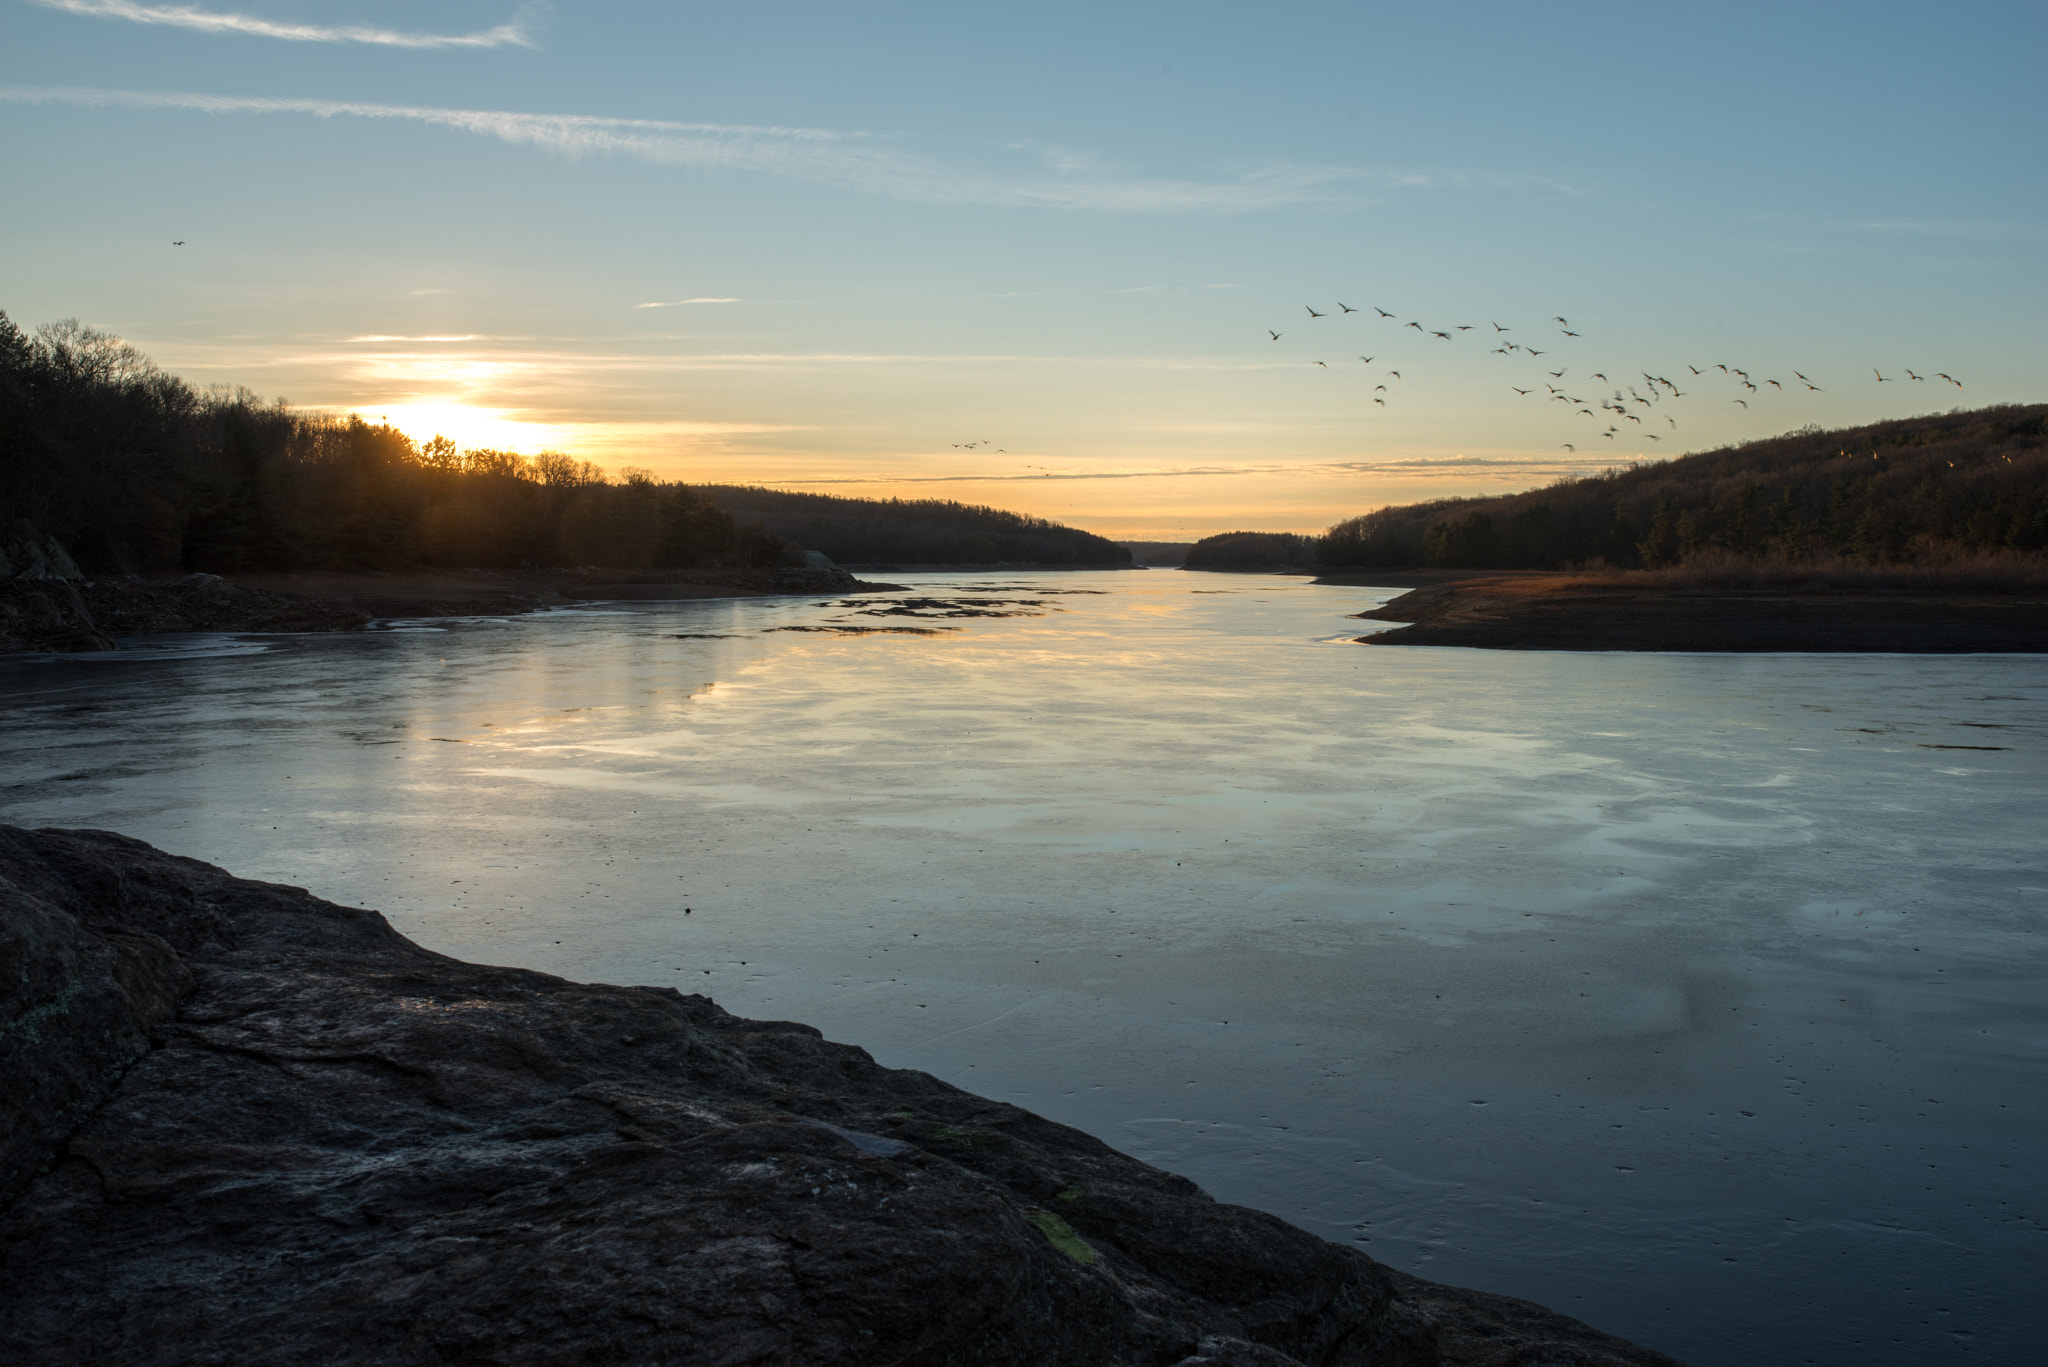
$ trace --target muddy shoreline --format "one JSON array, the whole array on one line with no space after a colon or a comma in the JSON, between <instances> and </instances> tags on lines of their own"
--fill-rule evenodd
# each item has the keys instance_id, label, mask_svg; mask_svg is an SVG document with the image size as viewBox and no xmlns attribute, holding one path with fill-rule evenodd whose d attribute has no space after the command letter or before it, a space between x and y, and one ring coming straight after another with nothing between
<instances>
[{"instance_id":1,"label":"muddy shoreline","mask_svg":"<svg viewBox=\"0 0 2048 1367\"><path fill-rule=\"evenodd\" d=\"M1922 591L1808 592L1774 588L1712 589L1617 585L1537 573L1511 575L1424 571L1342 576L1338 582L1377 587L1408 587L1411 591L1357 618L1402 624L1358 639L1358 643L1522 650L1698 652L1852 652L1932 654L2048 652L2048 598L2035 593L1942 593Z\"/></svg>"}]
</instances>

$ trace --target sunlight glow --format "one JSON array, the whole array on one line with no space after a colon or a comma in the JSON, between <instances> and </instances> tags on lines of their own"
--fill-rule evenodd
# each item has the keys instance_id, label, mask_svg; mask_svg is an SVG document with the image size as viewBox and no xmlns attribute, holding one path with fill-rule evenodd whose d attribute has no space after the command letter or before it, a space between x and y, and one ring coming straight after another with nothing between
<instances>
[{"instance_id":1,"label":"sunlight glow","mask_svg":"<svg viewBox=\"0 0 2048 1367\"><path fill-rule=\"evenodd\" d=\"M568 432L560 425L526 420L513 416L523 410L473 407L454 402L429 402L356 407L353 412L372 424L387 422L421 445L438 436L445 436L462 448L490 448L530 456L546 449L563 449L579 455Z\"/></svg>"}]
</instances>

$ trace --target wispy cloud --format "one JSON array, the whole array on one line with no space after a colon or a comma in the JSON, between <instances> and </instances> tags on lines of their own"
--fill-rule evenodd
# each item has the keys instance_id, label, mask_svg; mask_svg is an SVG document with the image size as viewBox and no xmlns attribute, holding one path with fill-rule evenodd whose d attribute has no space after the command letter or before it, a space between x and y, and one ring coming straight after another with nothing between
<instances>
[{"instance_id":1,"label":"wispy cloud","mask_svg":"<svg viewBox=\"0 0 2048 1367\"><path fill-rule=\"evenodd\" d=\"M702 171L740 170L915 202L1124 213L1236 213L1294 206L1346 207L1376 193L1423 188L1492 187L1566 190L1565 182L1534 175L1453 171L1403 171L1277 162L1209 180L1135 177L1039 166L1011 174L955 166L898 149L884 136L860 131L703 123L292 99L54 87L0 87L0 101L141 109L181 109L214 114L289 114L407 121L452 129L570 157L613 156Z\"/></svg>"},{"instance_id":2,"label":"wispy cloud","mask_svg":"<svg viewBox=\"0 0 2048 1367\"><path fill-rule=\"evenodd\" d=\"M1171 478L1273 476L1388 475L1429 478L1455 476L1467 481L1490 473L1519 483L1531 478L1569 473L1593 473L1613 463L1611 456L1603 463L1575 463L1544 458L1459 458L1413 458L1376 461L1223 464L1131 469L1059 470L1035 469L1028 472L952 473L925 475L867 475L765 480L766 484L811 486L834 485L1044 482L1049 481L1118 481Z\"/></svg>"},{"instance_id":3,"label":"wispy cloud","mask_svg":"<svg viewBox=\"0 0 2048 1367\"><path fill-rule=\"evenodd\" d=\"M350 43L413 49L535 47L531 29L542 7L535 5L523 6L506 25L466 34L431 34L352 25L337 26L284 22L244 14L204 10L192 6L139 4L129 0L27 0L31 3L72 14L222 34L235 34L299 42Z\"/></svg>"},{"instance_id":4,"label":"wispy cloud","mask_svg":"<svg viewBox=\"0 0 2048 1367\"><path fill-rule=\"evenodd\" d=\"M735 303L743 301L735 297L697 297L680 300L655 302L645 302L633 305L634 309L652 309L694 305Z\"/></svg>"}]
</instances>

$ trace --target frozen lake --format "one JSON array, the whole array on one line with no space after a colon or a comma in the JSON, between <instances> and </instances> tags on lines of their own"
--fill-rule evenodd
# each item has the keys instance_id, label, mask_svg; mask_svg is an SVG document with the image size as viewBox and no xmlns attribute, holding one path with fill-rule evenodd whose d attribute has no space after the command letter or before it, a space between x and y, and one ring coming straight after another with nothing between
<instances>
[{"instance_id":1,"label":"frozen lake","mask_svg":"<svg viewBox=\"0 0 2048 1367\"><path fill-rule=\"evenodd\" d=\"M1358 647L1350 614L1396 595L1292 580L1160 572L909 578L917 594L1041 616L872 616L818 599L633 604L339 637L205 638L117 657L0 660L0 821L112 828L250 876L381 909L415 940L459 957L706 993L739 1015L801 1019L875 1054L1088 1130L1126 1151L1425 1277L1528 1297L1703 1366L2027 1361L2048 1329L2042 1198L2048 1151L2048 657L1584 655ZM953 629L929 635L772 630L839 624Z\"/></svg>"}]
</instances>

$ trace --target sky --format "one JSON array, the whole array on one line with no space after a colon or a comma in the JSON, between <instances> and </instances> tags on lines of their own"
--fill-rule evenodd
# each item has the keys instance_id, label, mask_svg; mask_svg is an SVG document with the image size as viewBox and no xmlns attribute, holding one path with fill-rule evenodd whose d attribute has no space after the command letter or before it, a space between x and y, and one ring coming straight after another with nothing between
<instances>
[{"instance_id":1,"label":"sky","mask_svg":"<svg viewBox=\"0 0 2048 1367\"><path fill-rule=\"evenodd\" d=\"M995 504L1131 539L1183 540L1239 528L1311 532L1390 502L1502 492L1794 429L2048 397L2040 322L2048 297L2048 6L2034 4L1035 4L509 4L491 0L0 0L0 309L25 328L69 317L119 334L183 377L529 454L547 448L668 478Z\"/></svg>"}]
</instances>

